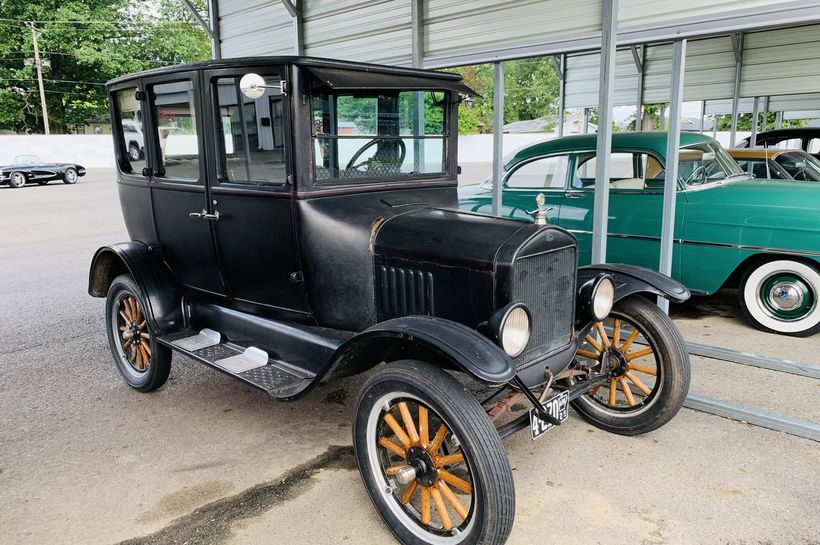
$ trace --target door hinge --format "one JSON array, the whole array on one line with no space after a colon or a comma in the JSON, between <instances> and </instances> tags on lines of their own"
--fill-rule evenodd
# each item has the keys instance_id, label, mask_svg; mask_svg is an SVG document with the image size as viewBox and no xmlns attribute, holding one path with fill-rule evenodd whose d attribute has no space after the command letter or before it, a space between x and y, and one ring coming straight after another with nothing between
<instances>
[{"instance_id":1,"label":"door hinge","mask_svg":"<svg viewBox=\"0 0 820 545\"><path fill-rule=\"evenodd\" d=\"M304 279L302 271L295 271L290 274L290 282L296 284L296 283L300 283L304 281Z\"/></svg>"},{"instance_id":2,"label":"door hinge","mask_svg":"<svg viewBox=\"0 0 820 545\"><path fill-rule=\"evenodd\" d=\"M138 101L142 101L146 99L146 95L145 91L143 91L139 90L135 92L135 99Z\"/></svg>"},{"instance_id":3,"label":"door hinge","mask_svg":"<svg viewBox=\"0 0 820 545\"><path fill-rule=\"evenodd\" d=\"M285 80L280 80L281 93L284 95L287 95L289 91L288 90L288 82Z\"/></svg>"}]
</instances>

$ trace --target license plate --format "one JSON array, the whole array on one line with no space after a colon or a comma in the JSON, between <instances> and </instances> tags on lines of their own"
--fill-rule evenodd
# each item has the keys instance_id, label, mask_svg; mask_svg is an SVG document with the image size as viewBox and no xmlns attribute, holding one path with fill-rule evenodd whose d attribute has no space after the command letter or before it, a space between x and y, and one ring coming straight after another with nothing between
<instances>
[{"instance_id":1,"label":"license plate","mask_svg":"<svg viewBox=\"0 0 820 545\"><path fill-rule=\"evenodd\" d=\"M542 405L546 412L551 416L561 422L565 421L568 416L568 411L569 391L564 391L547 400ZM532 439L535 440L554 427L554 424L543 420L538 416L534 408L530 410L530 426Z\"/></svg>"}]
</instances>

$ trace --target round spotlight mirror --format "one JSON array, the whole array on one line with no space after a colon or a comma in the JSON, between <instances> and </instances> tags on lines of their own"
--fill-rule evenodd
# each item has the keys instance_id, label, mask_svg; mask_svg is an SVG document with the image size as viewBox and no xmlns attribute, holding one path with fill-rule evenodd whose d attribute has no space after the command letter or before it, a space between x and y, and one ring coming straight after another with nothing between
<instances>
[{"instance_id":1,"label":"round spotlight mirror","mask_svg":"<svg viewBox=\"0 0 820 545\"><path fill-rule=\"evenodd\" d=\"M266 83L263 77L255 73L246 73L240 80L240 90L244 96L250 99L255 100L261 97L266 92Z\"/></svg>"}]
</instances>

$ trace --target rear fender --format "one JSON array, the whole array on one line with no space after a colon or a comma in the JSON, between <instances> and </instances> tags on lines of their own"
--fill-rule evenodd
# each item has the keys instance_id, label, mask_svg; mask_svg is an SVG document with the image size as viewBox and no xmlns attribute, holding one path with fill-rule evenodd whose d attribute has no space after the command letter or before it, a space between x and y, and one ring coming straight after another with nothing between
<instances>
[{"instance_id":1,"label":"rear fender","mask_svg":"<svg viewBox=\"0 0 820 545\"><path fill-rule=\"evenodd\" d=\"M106 297L109 288L116 277L123 274L130 274L142 292L147 306L146 313L150 328L159 335L182 326L183 320L181 305L181 292L175 279L165 264L160 259L150 252L146 245L136 242L125 242L102 247L95 253L90 267L88 293L95 297Z\"/></svg>"},{"instance_id":2,"label":"rear fender","mask_svg":"<svg viewBox=\"0 0 820 545\"><path fill-rule=\"evenodd\" d=\"M473 329L449 320L425 316L406 316L385 321L367 329L349 339L336 350L329 360L322 380L358 373L385 361L395 361L403 359L420 359L443 367L456 369L469 373L482 382L494 384L508 383L515 375L515 368L509 357L499 346Z\"/></svg>"}]
</instances>

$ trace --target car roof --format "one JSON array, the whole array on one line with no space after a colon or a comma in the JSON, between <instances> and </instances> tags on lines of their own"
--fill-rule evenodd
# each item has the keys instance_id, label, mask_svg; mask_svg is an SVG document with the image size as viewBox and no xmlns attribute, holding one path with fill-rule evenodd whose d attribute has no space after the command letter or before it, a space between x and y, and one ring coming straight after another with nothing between
<instances>
[{"instance_id":1,"label":"car roof","mask_svg":"<svg viewBox=\"0 0 820 545\"><path fill-rule=\"evenodd\" d=\"M757 133L756 139L758 140L780 137L799 137L820 136L820 127L797 127L793 128L784 128L765 131ZM748 142L751 138L751 136L744 139L743 141Z\"/></svg>"},{"instance_id":2,"label":"car roof","mask_svg":"<svg viewBox=\"0 0 820 545\"><path fill-rule=\"evenodd\" d=\"M741 148L739 149L731 149L727 150L733 158L760 159L768 158L773 159L784 153L804 153L803 150L797 149L787 149L771 148L767 149L761 148Z\"/></svg>"},{"instance_id":3,"label":"car roof","mask_svg":"<svg viewBox=\"0 0 820 545\"><path fill-rule=\"evenodd\" d=\"M597 134L584 134L567 136L537 143L520 149L513 155L507 163L507 168L517 163L531 158L555 153L594 150L597 143ZM665 159L668 133L657 131L632 132L614 133L612 137L612 150L624 149L650 152ZM701 143L715 141L711 137L698 133L682 133L680 135L680 146L686 146Z\"/></svg>"},{"instance_id":4,"label":"car roof","mask_svg":"<svg viewBox=\"0 0 820 545\"><path fill-rule=\"evenodd\" d=\"M256 66L291 64L309 67L353 70L358 71L411 76L440 79L448 81L461 81L462 77L458 74L400 67L396 67L367 63L345 61L316 57L284 56L268 56L264 57L248 57L212 60L161 67L126 75L110 80L105 85L110 86L140 78L172 74L185 71Z\"/></svg>"}]
</instances>

